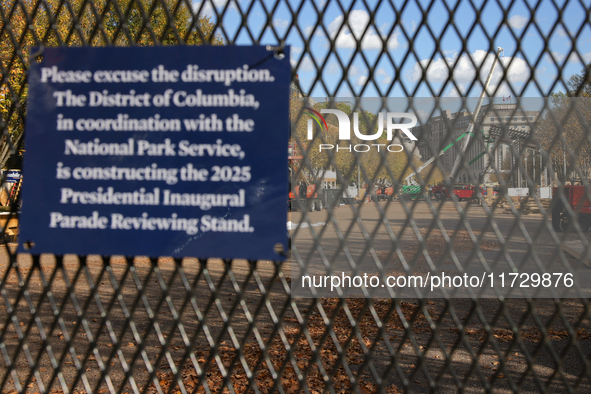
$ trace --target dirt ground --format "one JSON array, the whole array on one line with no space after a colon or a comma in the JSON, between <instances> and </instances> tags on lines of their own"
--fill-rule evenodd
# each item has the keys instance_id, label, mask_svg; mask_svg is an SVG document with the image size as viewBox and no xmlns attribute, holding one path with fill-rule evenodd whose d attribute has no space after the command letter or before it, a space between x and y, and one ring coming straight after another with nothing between
<instances>
[{"instance_id":1,"label":"dirt ground","mask_svg":"<svg viewBox=\"0 0 591 394\"><path fill-rule=\"evenodd\" d=\"M1 304L0 321L0 393L21 389L31 392L131 392L221 391L229 384L237 394L250 391L271 392L277 389L289 393L305 389L315 392L323 391L327 374L335 392L376 392L380 387L393 394L408 388L414 392L481 392L488 387L497 392L591 392L591 328L588 298L455 298L447 299L379 298L290 298L291 263L186 260L110 257L91 256L87 258L19 255L15 265L10 265L9 251L4 245L0 251ZM527 215L516 221L516 215L494 212L494 226L487 226L489 214L481 207L463 203L459 208L450 202L435 206L422 201L405 209L399 202L364 205L360 211L363 226L354 220L356 207L342 206L334 211L334 222L325 211L309 214L310 224L329 224L289 231L301 245L309 245L319 233L328 261L338 252L339 237L344 234L355 262L378 261L395 265L404 259L417 267L475 260L508 264L527 260L576 265L581 263L560 253L542 215ZM293 212L290 221L300 223L301 213ZM563 239L576 239L577 234L558 234ZM478 257L471 234L479 238ZM445 237L452 237L451 254ZM411 209L414 222L407 221Z\"/></svg>"}]
</instances>

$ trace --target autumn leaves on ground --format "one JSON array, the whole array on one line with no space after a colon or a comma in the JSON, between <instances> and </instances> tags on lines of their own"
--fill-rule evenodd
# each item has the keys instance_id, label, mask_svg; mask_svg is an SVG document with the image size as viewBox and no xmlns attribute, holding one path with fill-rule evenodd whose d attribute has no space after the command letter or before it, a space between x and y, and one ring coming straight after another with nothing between
<instances>
[{"instance_id":1,"label":"autumn leaves on ground","mask_svg":"<svg viewBox=\"0 0 591 394\"><path fill-rule=\"evenodd\" d=\"M550 300L508 300L502 303L495 299L474 302L470 300L300 299L290 299L286 290L290 278L280 276L272 263L258 262L253 266L246 262L201 261L188 259L177 265L173 259L112 258L106 265L97 255L81 262L74 256L64 258L62 266L47 255L39 261L65 326L56 325L39 272L28 259L19 262L18 269L33 301L44 314L34 322L22 295L15 309L21 331L28 332L28 349L34 360L50 346L60 361L60 369L74 392L87 393L80 379L80 371L85 373L91 386L99 392L108 392L106 381L100 374L100 361L117 389L132 393L121 358L131 367L137 388L150 392L179 392L182 385L189 392L229 392L229 386L236 393L256 392L268 393L280 390L290 393L302 391L323 392L328 382L336 392L344 393L349 391L398 393L407 385L415 391L428 391L432 382L439 376L439 386L457 390L456 376L464 384L482 388L482 380L497 381L498 387L536 373L546 382L559 380L551 374L543 375L545 365L539 354L549 347L567 355L574 342L586 349L591 341L591 327L587 318L584 300L565 300L559 305ZM22 385L27 383L28 392L41 392L25 359L16 331L4 312L0 318L8 353L13 360L23 360L16 372ZM0 262L0 272L7 295L13 304L18 296L17 267L10 267L5 260ZM474 247L470 237L461 230L455 237L454 249L458 252ZM54 370L46 356L41 355L38 368L46 385ZM437 235L431 235L428 253L437 259L444 249ZM128 318L118 306L123 302L129 311L134 304L133 323L141 336L132 336ZM87 305L83 321L75 312L68 289L73 289L79 305ZM96 306L97 297L109 312L109 329ZM76 367L66 345L69 337L82 367ZM410 247L401 251L409 261L417 251ZM11 387L6 365L0 379L7 381L4 389ZM40 320L48 340L39 337L37 324ZM56 394L62 391L56 378L50 387ZM480 248L498 248L494 242L480 243ZM146 357L155 370L151 379L146 366ZM179 333L179 322L183 323L185 337ZM138 283L144 288L145 299L141 298ZM555 318L559 307L564 318ZM93 334L96 351L89 344ZM93 283L95 294L91 291L88 277ZM180 315L175 321L171 309ZM155 315L145 312L148 306ZM186 304L187 294L193 295Z\"/></svg>"},{"instance_id":2,"label":"autumn leaves on ground","mask_svg":"<svg viewBox=\"0 0 591 394\"><path fill-rule=\"evenodd\" d=\"M211 361L200 377L191 362L187 361L180 375L183 385L190 390L198 388L197 392L205 392L204 384L212 391L226 392L226 384L230 384L237 393L253 392L253 384L262 393L276 392L279 384L286 393L300 392L305 386L313 393L324 393L326 382L323 376L328 375L335 392L344 393L352 391L352 379L359 380L357 391L371 393L378 392L378 387L366 363L371 362L372 355L364 355L383 346L383 335L390 337L390 348L396 351L418 339L417 334L432 338L436 335L444 338L450 360L455 359L451 352L462 343L464 334L470 342L479 344L484 349L491 350L493 341L505 348L515 342L515 334L508 328L491 329L490 333L476 324L465 326L463 334L457 327L445 323L449 318L443 302L426 302L420 306L406 302L397 303L389 300L375 300L367 304L365 299L324 299L319 302L319 308L309 315L305 330L301 329L296 318L285 319L283 327L283 335L275 333L274 339L265 341L266 353L262 352L254 338L245 344L240 353L226 343L220 344L218 362L222 364L225 371L232 367L233 371L223 375L212 358L212 351L199 350L195 355L201 367L206 360ZM501 362L510 362L518 358L523 359L523 352L516 348L493 356L492 361L477 357L477 361L487 379L505 379L505 374L501 369ZM544 340L544 335L539 328L527 326L519 333L521 341L539 344ZM565 329L549 328L546 333L548 341L573 340ZM158 372L159 385L165 390L176 383L172 372ZM446 361L445 356L434 354L428 345L419 344L417 354L425 355L427 364L430 358ZM410 378L420 370L419 361L413 364L400 365L406 377ZM387 393L399 393L403 391L386 375L383 390ZM579 341L591 341L591 330L580 328L575 337ZM427 313L439 328L435 334L428 323L421 308L426 308ZM414 383L428 387L428 383L421 379L414 378ZM331 333L325 317L333 321ZM464 371L457 371L465 380L469 378ZM397 368L391 367L389 374L398 374ZM246 372L241 362L247 363L250 374ZM351 320L356 322L357 331L352 328ZM278 377L277 382L273 378L272 369ZM254 377L252 384L249 383L249 375ZM153 385L150 392L155 393L156 389ZM431 343L434 348L438 349L437 343ZM418 343L430 343L421 339Z\"/></svg>"},{"instance_id":3,"label":"autumn leaves on ground","mask_svg":"<svg viewBox=\"0 0 591 394\"><path fill-rule=\"evenodd\" d=\"M198 388L198 392L205 392L204 385L213 391L223 390L229 383L237 393L252 392L254 384L261 393L276 392L278 384L286 393L296 393L306 387L312 392L323 392L326 387L326 374L335 392L348 393L355 387L361 393L374 393L381 389L387 393L402 393L401 380L418 388L429 389L429 380L421 371L421 363L449 362L450 366L435 367L436 375L455 373L478 386L479 371L485 379L507 380L509 374L515 381L528 374L528 357L535 356L543 346L566 346L573 341L591 341L591 331L582 302L567 300L563 306L572 311L570 325L553 318L548 308L558 307L551 301L539 301L539 309L529 307L525 300L509 300L504 306L496 300L483 301L478 307L472 301L460 302L440 300L424 300L344 299L330 298L298 303L298 314L283 319L280 331L271 328L260 333L262 344L252 335L239 352L228 342L220 344L218 360L213 360L214 353L208 349L196 351L200 368L208 360L208 367L199 375L190 361L185 362L180 375L182 383L189 389ZM447 247L440 231L436 230L429 236L428 253L433 260L439 260ZM453 250L459 253L473 249L475 245L466 230L455 233L451 230L447 235L454 239ZM177 386L172 372L159 372L158 377L161 387ZM479 245L480 250L498 250L499 242L481 239ZM412 261L419 249L412 245L401 252L408 261ZM518 342L539 349L527 356ZM479 319L477 307L486 310L486 325ZM508 317L498 312L504 308L513 312ZM474 352L466 366L464 353ZM372 372L373 367L378 371L381 387ZM420 254L414 264L425 264ZM543 320L543 330L535 321L537 317ZM215 361L223 365L223 371L234 370L223 374ZM476 237L480 237L480 231L473 231ZM532 365L529 374L538 367ZM478 366L470 371L471 363ZM386 252L377 254L386 258Z\"/></svg>"}]
</instances>

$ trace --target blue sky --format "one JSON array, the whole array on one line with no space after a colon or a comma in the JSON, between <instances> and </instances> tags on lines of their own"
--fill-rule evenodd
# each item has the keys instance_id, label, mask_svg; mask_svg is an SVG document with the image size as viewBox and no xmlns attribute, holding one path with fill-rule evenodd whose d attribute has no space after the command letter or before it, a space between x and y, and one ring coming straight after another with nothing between
<instances>
[{"instance_id":1,"label":"blue sky","mask_svg":"<svg viewBox=\"0 0 591 394\"><path fill-rule=\"evenodd\" d=\"M292 12L284 1L251 1L207 0L204 10L215 19L214 6L219 12L228 7L222 23L227 35L239 45L249 45L258 39L262 45L276 45L283 38L292 48L291 63L297 70L302 88L313 97L335 96L340 97L387 97L478 96L483 88L479 83L470 87L476 72L472 60L478 67L485 61L480 72L483 81L486 77L498 46L505 50L500 62L506 69L509 83L499 84L503 70L498 65L488 92L498 97L508 96L537 97L565 89L561 82L552 87L559 75L566 81L572 74L581 72L584 62L591 63L591 26L585 23L586 12L579 2L541 1L491 1L473 0L475 6L481 10L481 24L474 26L476 14L469 1L420 1L408 4L402 9L403 1L393 1L394 6L400 13L399 17L390 2L361 1L311 1L287 0ZM238 7L247 15L247 23L253 37L244 29L239 29L242 20ZM272 20L277 36L269 28L263 29L267 21L266 10L273 13ZM368 25L362 44L362 52L355 54L355 37L360 38ZM427 78L433 91L429 90L425 83L420 83L422 71L420 65L427 67ZM456 63L451 74L457 86L445 82L449 74L448 67ZM373 82L365 86L370 67L375 67ZM329 38L335 39L336 53L330 53ZM349 11L348 22L351 28L344 26L343 10ZM396 72L392 62L399 68L400 80L392 85ZM386 53L381 54L384 39L388 37ZM344 83L340 83L344 67L348 67ZM446 28L451 17L448 8L453 10L453 24ZM563 14L561 23L556 24L559 12L557 6ZM291 26L294 13L299 30ZM532 81L527 83L533 72L539 87ZM311 41L307 51L302 36ZM323 16L319 26L315 28L320 12ZM506 11L509 23L501 23ZM436 39L440 39L440 49L436 52ZM419 4L427 14L425 20ZM531 20L535 21L537 26L527 24ZM462 37L467 40L463 50ZM372 21L370 15L373 11L376 15ZM487 36L492 37L492 48Z\"/></svg>"}]
</instances>

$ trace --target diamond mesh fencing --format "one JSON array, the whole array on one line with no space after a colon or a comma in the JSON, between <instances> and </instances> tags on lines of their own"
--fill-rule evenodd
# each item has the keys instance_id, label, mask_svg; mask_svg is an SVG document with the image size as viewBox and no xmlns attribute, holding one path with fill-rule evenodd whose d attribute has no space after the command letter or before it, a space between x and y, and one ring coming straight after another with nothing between
<instances>
[{"instance_id":1,"label":"diamond mesh fencing","mask_svg":"<svg viewBox=\"0 0 591 394\"><path fill-rule=\"evenodd\" d=\"M0 253L0 391L24 393L367 392L591 392L590 252L591 90L590 4L582 1L479 2L325 1L9 0L0 4L0 111L2 182L0 216L4 241ZM24 126L28 95L27 70L40 48L54 46L149 46L154 45L264 45L281 56L286 45L292 46L291 131L288 152L290 187L286 222L291 244L285 262L185 258L16 254L21 195Z\"/></svg>"}]
</instances>

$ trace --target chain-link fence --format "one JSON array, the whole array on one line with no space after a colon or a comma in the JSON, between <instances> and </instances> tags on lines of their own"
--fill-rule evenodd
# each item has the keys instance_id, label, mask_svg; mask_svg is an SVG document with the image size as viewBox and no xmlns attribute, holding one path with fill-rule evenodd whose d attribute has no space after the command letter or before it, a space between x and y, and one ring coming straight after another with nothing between
<instances>
[{"instance_id":1,"label":"chain-link fence","mask_svg":"<svg viewBox=\"0 0 591 394\"><path fill-rule=\"evenodd\" d=\"M531 392L591 392L591 330L588 291L590 258L588 230L591 226L589 72L591 45L590 6L585 2L417 2L207 1L9 0L0 5L2 181L0 222L5 243L0 254L0 392L233 392ZM24 153L23 136L28 94L27 75L33 48L52 46L211 45L265 45L280 55L285 45L291 45L292 83L289 160L291 191L286 197L291 250L286 262L208 259L16 254L21 185L28 177L20 172Z\"/></svg>"}]
</instances>

